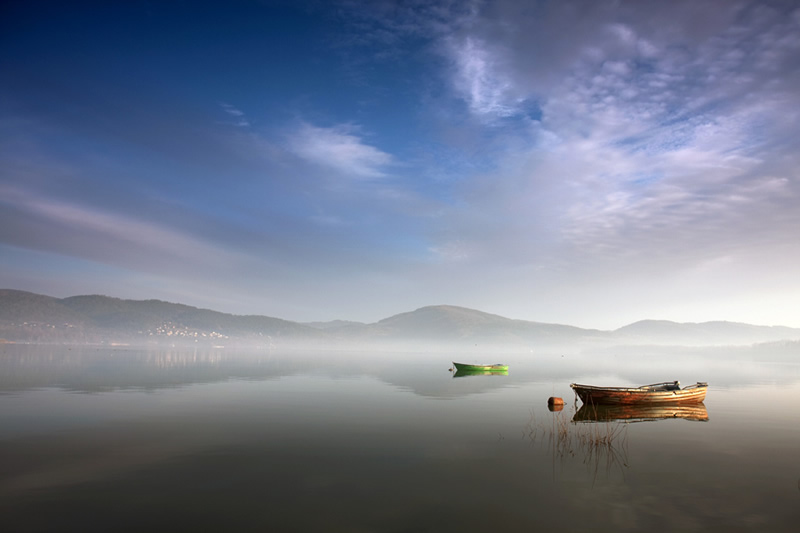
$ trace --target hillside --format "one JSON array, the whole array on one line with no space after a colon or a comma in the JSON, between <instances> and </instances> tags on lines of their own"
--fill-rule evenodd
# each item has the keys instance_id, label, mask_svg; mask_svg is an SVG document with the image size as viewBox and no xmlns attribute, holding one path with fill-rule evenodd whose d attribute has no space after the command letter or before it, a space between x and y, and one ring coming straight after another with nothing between
<instances>
[{"instance_id":1,"label":"hillside","mask_svg":"<svg viewBox=\"0 0 800 533\"><path fill-rule=\"evenodd\" d=\"M458 340L476 343L537 345L582 341L607 337L607 333L570 326L517 320L466 308L446 305L424 307L411 312L403 313L382 320L371 326L373 335L394 340L413 338L435 341L447 341Z\"/></svg>"},{"instance_id":2,"label":"hillside","mask_svg":"<svg viewBox=\"0 0 800 533\"><path fill-rule=\"evenodd\" d=\"M643 320L618 329L614 333L616 338L627 343L702 345L735 345L770 342L794 339L798 338L799 329L780 326L759 326L741 323L721 321L715 321L700 323L682 323L660 320Z\"/></svg>"},{"instance_id":3,"label":"hillside","mask_svg":"<svg viewBox=\"0 0 800 533\"><path fill-rule=\"evenodd\" d=\"M728 322L680 323L666 321L644 320L613 331L586 329L565 325L518 320L466 308L447 305L429 306L392 316L371 324L339 320L304 324L271 317L235 315L157 300L129 300L97 295L76 296L60 299L17 290L3 289L0 293L0 339L13 342L57 343L106 343L192 345L246 344L265 346L285 346L296 345L321 347L390 346L401 348L444 348L455 349L478 345L519 349L589 345L739 345L800 339L800 328L770 327Z\"/></svg>"},{"instance_id":4,"label":"hillside","mask_svg":"<svg viewBox=\"0 0 800 533\"><path fill-rule=\"evenodd\" d=\"M262 316L237 316L199 308L156 300L126 300L99 295L79 296L60 299L14 290L0 290L0 338L20 342L113 343L149 343L190 344L194 343L217 344L231 341L267 344L276 339L319 339L324 335L317 329L281 319Z\"/></svg>"}]
</instances>

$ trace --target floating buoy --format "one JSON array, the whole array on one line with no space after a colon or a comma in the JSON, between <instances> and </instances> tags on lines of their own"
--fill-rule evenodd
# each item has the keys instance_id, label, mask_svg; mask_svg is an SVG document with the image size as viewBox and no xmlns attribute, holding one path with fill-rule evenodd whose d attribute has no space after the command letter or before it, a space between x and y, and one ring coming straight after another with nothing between
<instances>
[{"instance_id":1,"label":"floating buoy","mask_svg":"<svg viewBox=\"0 0 800 533\"><path fill-rule=\"evenodd\" d=\"M561 411L564 407L565 403L563 399L559 397L550 397L547 402L548 408L551 412L557 411Z\"/></svg>"}]
</instances>

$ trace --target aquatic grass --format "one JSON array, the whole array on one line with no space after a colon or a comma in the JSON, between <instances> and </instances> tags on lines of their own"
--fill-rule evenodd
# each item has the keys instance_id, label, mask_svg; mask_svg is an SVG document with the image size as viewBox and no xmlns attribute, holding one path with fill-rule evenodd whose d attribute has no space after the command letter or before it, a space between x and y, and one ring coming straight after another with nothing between
<instances>
[{"instance_id":1,"label":"aquatic grass","mask_svg":"<svg viewBox=\"0 0 800 533\"><path fill-rule=\"evenodd\" d=\"M530 418L522 430L523 438L530 441L532 445L546 443L547 449L552 453L554 464L557 460L562 463L573 458L578 458L589 468L593 470L595 479L600 470L600 466L604 465L607 472L618 467L624 476L624 469L628 467L627 424L618 422L587 423L571 421L577 409L574 405L570 410L552 411L550 420L546 422L537 420L534 410L530 409Z\"/></svg>"}]
</instances>

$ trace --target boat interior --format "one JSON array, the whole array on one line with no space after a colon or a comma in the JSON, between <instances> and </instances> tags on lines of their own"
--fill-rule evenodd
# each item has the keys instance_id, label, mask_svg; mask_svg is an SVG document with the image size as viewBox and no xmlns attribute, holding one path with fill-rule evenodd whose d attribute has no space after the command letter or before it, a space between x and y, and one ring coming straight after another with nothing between
<instances>
[{"instance_id":1,"label":"boat interior","mask_svg":"<svg viewBox=\"0 0 800 533\"><path fill-rule=\"evenodd\" d=\"M674 381L672 382L666 382L648 385L639 388L643 389L650 391L673 391L680 390L680 381Z\"/></svg>"}]
</instances>

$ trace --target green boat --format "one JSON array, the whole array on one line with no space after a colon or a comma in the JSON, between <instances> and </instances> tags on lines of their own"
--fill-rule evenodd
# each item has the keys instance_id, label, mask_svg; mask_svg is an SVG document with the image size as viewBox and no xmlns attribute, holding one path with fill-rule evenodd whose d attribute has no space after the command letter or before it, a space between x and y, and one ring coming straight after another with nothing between
<instances>
[{"instance_id":1,"label":"green boat","mask_svg":"<svg viewBox=\"0 0 800 533\"><path fill-rule=\"evenodd\" d=\"M509 375L507 370L494 371L478 370L455 370L452 377L457 378L473 376L507 376Z\"/></svg>"},{"instance_id":2,"label":"green boat","mask_svg":"<svg viewBox=\"0 0 800 533\"><path fill-rule=\"evenodd\" d=\"M482 365L478 365L459 363L453 362L453 365L456 371L473 372L508 372L508 365L502 364Z\"/></svg>"}]
</instances>

